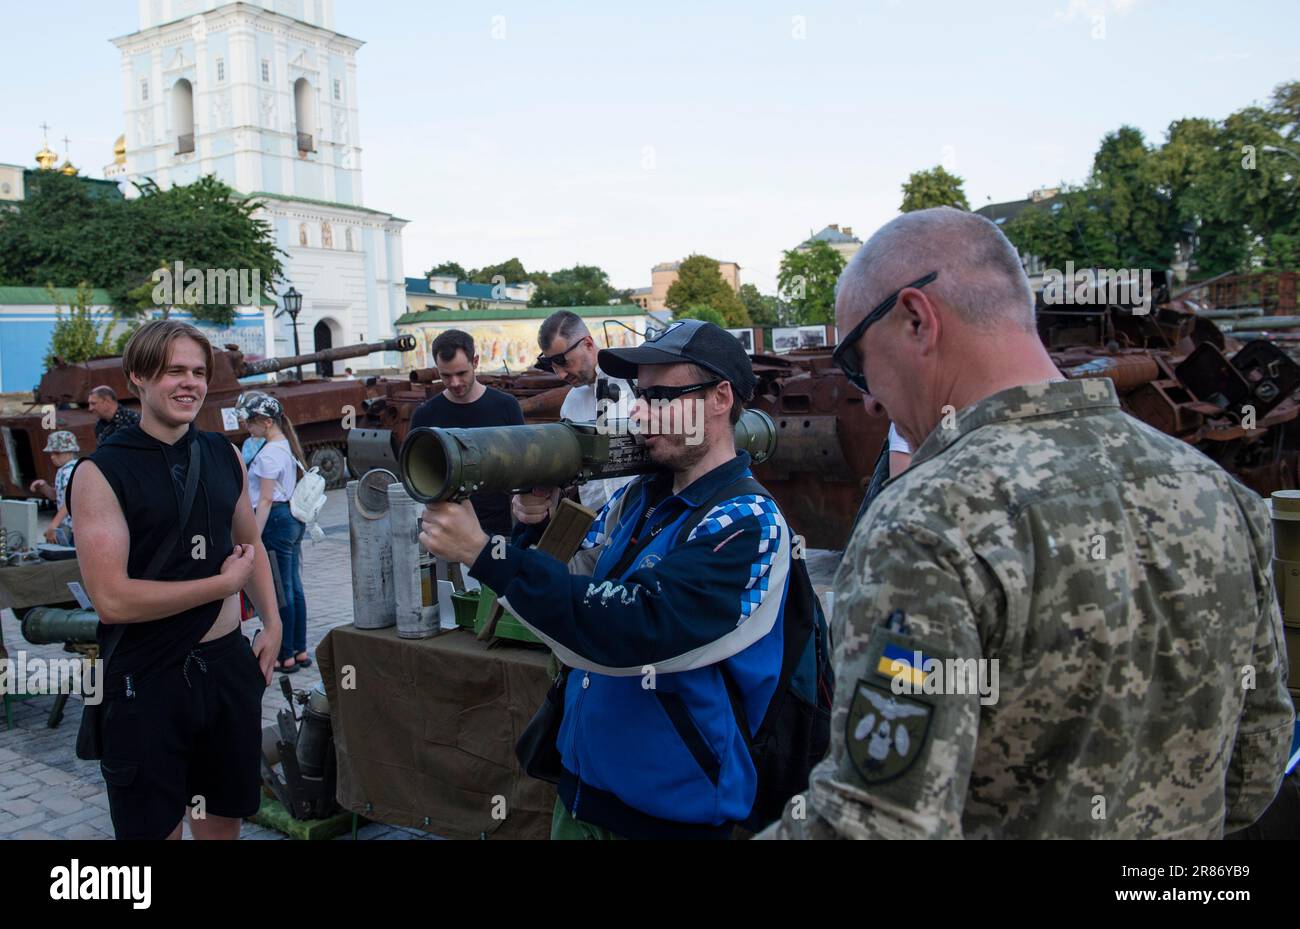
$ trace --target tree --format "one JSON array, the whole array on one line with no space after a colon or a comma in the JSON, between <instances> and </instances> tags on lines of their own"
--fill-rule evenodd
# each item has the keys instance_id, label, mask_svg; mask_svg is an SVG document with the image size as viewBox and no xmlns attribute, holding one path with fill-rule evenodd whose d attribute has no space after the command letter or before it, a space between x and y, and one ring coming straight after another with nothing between
<instances>
[{"instance_id":1,"label":"tree","mask_svg":"<svg viewBox=\"0 0 1300 929\"><path fill-rule=\"evenodd\" d=\"M1131 268L1162 268L1170 266L1178 236L1176 211L1169 193L1160 183L1160 165L1138 129L1123 125L1119 130L1104 137L1094 158L1093 168L1085 199L1089 206L1105 216L1111 247L1107 250L1114 263L1108 259L1104 266Z\"/></svg>"},{"instance_id":2,"label":"tree","mask_svg":"<svg viewBox=\"0 0 1300 929\"><path fill-rule=\"evenodd\" d=\"M528 305L535 307L593 306L603 306L619 300L624 294L611 286L607 274L597 266L576 265L572 268L565 269L549 274L539 284Z\"/></svg>"},{"instance_id":3,"label":"tree","mask_svg":"<svg viewBox=\"0 0 1300 929\"><path fill-rule=\"evenodd\" d=\"M736 326L730 326L719 312L710 306L698 304L686 309L674 312L674 319L696 319L713 323L724 328L740 328Z\"/></svg>"},{"instance_id":4,"label":"tree","mask_svg":"<svg viewBox=\"0 0 1300 929\"><path fill-rule=\"evenodd\" d=\"M1100 267L1167 267L1174 259L1176 242L1189 245L1198 278L1223 272L1257 270L1290 270L1300 267L1300 148L1300 81L1277 86L1267 106L1247 106L1220 120L1190 117L1170 124L1164 144L1149 147L1138 130L1125 126L1101 139L1088 180L1080 186L1063 186L1062 195L1024 211L1003 230L1017 247L1059 268L1067 261Z\"/></svg>"},{"instance_id":5,"label":"tree","mask_svg":"<svg viewBox=\"0 0 1300 929\"><path fill-rule=\"evenodd\" d=\"M790 310L778 297L762 295L754 284L743 284L738 295L746 308L753 325L772 327L785 325L785 319Z\"/></svg>"},{"instance_id":6,"label":"tree","mask_svg":"<svg viewBox=\"0 0 1300 929\"><path fill-rule=\"evenodd\" d=\"M835 288L846 261L842 254L823 241L815 241L806 249L795 249L784 252L778 276L779 293L792 309L790 323L797 325L831 323L834 317Z\"/></svg>"},{"instance_id":7,"label":"tree","mask_svg":"<svg viewBox=\"0 0 1300 929\"><path fill-rule=\"evenodd\" d=\"M274 297L276 281L283 278L283 268L270 223L254 216L261 207L260 201L244 198L211 174L189 185L175 186L164 191L151 181L138 185L142 196L127 203L130 213L127 225L139 248L127 280L109 289L116 307L125 305L126 312L140 314L157 308L150 293L149 301L131 303L125 299L129 290L150 279L158 265L171 267L181 261L188 269L232 269L257 275L261 283L260 297ZM233 321L236 302L210 302L185 306L197 319L228 325Z\"/></svg>"},{"instance_id":8,"label":"tree","mask_svg":"<svg viewBox=\"0 0 1300 929\"><path fill-rule=\"evenodd\" d=\"M150 180L136 185L142 196L132 200L93 195L83 179L45 172L35 177L28 196L15 211L0 213L0 282L21 285L74 287L85 280L108 291L117 314L135 317L158 308L152 300L152 275L161 265L170 268L182 261L187 270L232 269L260 276L262 296L272 296L283 271L270 224L254 216L261 204L242 197L213 176L163 191ZM234 304L205 303L189 307L197 319L229 324L234 318Z\"/></svg>"},{"instance_id":9,"label":"tree","mask_svg":"<svg viewBox=\"0 0 1300 929\"><path fill-rule=\"evenodd\" d=\"M75 293L69 302L68 315L64 315L53 286L47 285L47 291L55 302L56 321L44 362L47 369L53 366L56 359L75 364L95 358L113 354L113 340L110 335L113 322L112 318L104 319L104 314L98 314L99 318L90 310L93 300L92 287L83 281L77 285Z\"/></svg>"},{"instance_id":10,"label":"tree","mask_svg":"<svg viewBox=\"0 0 1300 929\"><path fill-rule=\"evenodd\" d=\"M458 263L453 261L445 261L435 266L425 273L425 277L442 276L452 276L458 281L468 280L469 276L465 268Z\"/></svg>"},{"instance_id":11,"label":"tree","mask_svg":"<svg viewBox=\"0 0 1300 929\"><path fill-rule=\"evenodd\" d=\"M737 294L721 275L719 261L702 255L691 255L679 264L677 280L670 286L665 299L665 305L674 312L701 307L710 307L718 312L725 321L725 326L734 328L750 325L751 321L745 305Z\"/></svg>"},{"instance_id":12,"label":"tree","mask_svg":"<svg viewBox=\"0 0 1300 929\"><path fill-rule=\"evenodd\" d=\"M1062 184L1060 194L1041 205L1032 205L1005 226L1003 231L1020 252L1037 256L1050 267L1063 268L1066 262L1072 262L1078 267L1120 267L1116 241L1107 215L1099 206L1100 194L1094 185L1072 187Z\"/></svg>"},{"instance_id":13,"label":"tree","mask_svg":"<svg viewBox=\"0 0 1300 929\"><path fill-rule=\"evenodd\" d=\"M904 213L935 207L952 206L969 212L970 206L963 189L964 179L950 173L940 165L928 170L914 172L902 186L903 198L900 211Z\"/></svg>"},{"instance_id":14,"label":"tree","mask_svg":"<svg viewBox=\"0 0 1300 929\"><path fill-rule=\"evenodd\" d=\"M1250 232L1236 200L1243 193L1236 189L1239 174L1245 173L1230 149L1231 144L1223 124L1209 119L1191 118L1171 123L1166 142L1154 157L1160 185L1171 196L1173 217L1181 237L1194 236L1196 261L1201 274L1209 276L1246 266L1251 247Z\"/></svg>"},{"instance_id":15,"label":"tree","mask_svg":"<svg viewBox=\"0 0 1300 929\"><path fill-rule=\"evenodd\" d=\"M512 258L506 261L469 272L469 280L474 283L487 284L493 284L498 282L494 278L504 278L503 283L512 284L529 280L529 275L518 258Z\"/></svg>"}]
</instances>

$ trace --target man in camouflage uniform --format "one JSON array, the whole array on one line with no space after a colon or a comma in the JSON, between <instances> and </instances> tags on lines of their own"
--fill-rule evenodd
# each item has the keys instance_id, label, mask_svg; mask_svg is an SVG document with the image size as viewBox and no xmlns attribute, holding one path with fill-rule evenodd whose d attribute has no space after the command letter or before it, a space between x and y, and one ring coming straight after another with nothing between
<instances>
[{"instance_id":1,"label":"man in camouflage uniform","mask_svg":"<svg viewBox=\"0 0 1300 929\"><path fill-rule=\"evenodd\" d=\"M972 214L942 208L906 214L881 229L855 257L841 278L836 319L845 338L836 357L874 403L880 404L916 451L910 469L886 487L855 531L835 580L836 692L830 753L766 837L1216 838L1254 822L1272 800L1281 780L1293 723L1280 618L1272 587L1270 519L1265 503L1193 448L1121 412L1110 380L1063 381L1036 336L1032 293L1014 249L994 225ZM946 659L986 659L985 693L947 670Z\"/></svg>"}]
</instances>

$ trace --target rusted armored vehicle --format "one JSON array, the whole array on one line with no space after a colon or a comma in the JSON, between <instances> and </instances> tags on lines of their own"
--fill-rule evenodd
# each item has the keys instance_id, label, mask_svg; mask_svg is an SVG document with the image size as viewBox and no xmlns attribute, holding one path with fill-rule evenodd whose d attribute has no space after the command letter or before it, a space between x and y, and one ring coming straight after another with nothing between
<instances>
[{"instance_id":1,"label":"rusted armored vehicle","mask_svg":"<svg viewBox=\"0 0 1300 929\"><path fill-rule=\"evenodd\" d=\"M1069 378L1106 377L1115 382L1124 410L1162 431L1194 444L1259 493L1300 486L1300 402L1294 396L1300 386L1300 366L1265 337L1236 342L1182 299L1170 299L1167 289L1160 291L1149 314L1121 306L1040 307L1038 333L1059 368ZM772 459L755 469L755 476L774 493L790 525L810 548L842 549L848 542L856 515L888 431L887 419L866 409L861 396L832 364L830 348L813 348L780 355L752 354L758 386L752 406L770 414L778 428L778 448ZM349 461L354 475L377 465L393 469L414 408L442 389L434 369L413 372L408 380L378 379L367 385L366 411L349 437ZM554 422L569 388L559 378L532 370L518 375L481 379L518 397L528 423Z\"/></svg>"},{"instance_id":2,"label":"rusted armored vehicle","mask_svg":"<svg viewBox=\"0 0 1300 929\"><path fill-rule=\"evenodd\" d=\"M784 355L753 355L759 383L752 406L770 414L778 427L777 454L754 472L776 497L789 522L811 548L842 548L879 451L889 428L884 417L869 415L859 395L832 364L827 350L807 350ZM396 453L409 430L410 418L416 407L443 390L435 368L413 371L406 380L375 378L367 381L365 411L348 437L348 462L354 476L378 466L397 473ZM569 387L560 377L531 368L523 373L503 376L481 375L480 381L516 396L528 424L555 422Z\"/></svg>"},{"instance_id":3,"label":"rusted armored vehicle","mask_svg":"<svg viewBox=\"0 0 1300 929\"><path fill-rule=\"evenodd\" d=\"M770 414L777 427L777 450L771 459L754 469L755 477L773 493L793 532L803 536L807 548L842 549L847 543L855 517L890 427L886 417L871 413L862 402L863 397L832 363L830 349L803 349L780 355L751 355L758 384L751 406Z\"/></svg>"},{"instance_id":4,"label":"rusted armored vehicle","mask_svg":"<svg viewBox=\"0 0 1300 929\"><path fill-rule=\"evenodd\" d=\"M375 352L412 350L414 337L405 335L389 340L334 348L297 356L248 361L233 345L215 353L207 397L196 422L200 429L224 433L237 445L247 436L234 414L235 401L243 390L256 388L278 397L294 424L310 467L319 467L330 486L342 486L346 479L344 423L350 409L359 415L364 407L366 388L362 380L296 379L292 376L299 366L365 356ZM97 416L86 407L90 389L103 384L113 388L123 406L139 411L139 402L129 390L119 355L77 364L58 364L47 371L36 389L31 409L17 416L0 417L0 489L5 497L27 497L29 484L38 478L53 482L55 469L43 450L50 427L74 432L83 456L95 449L94 426ZM239 379L280 372L277 383L243 385Z\"/></svg>"},{"instance_id":5,"label":"rusted armored vehicle","mask_svg":"<svg viewBox=\"0 0 1300 929\"><path fill-rule=\"evenodd\" d=\"M1238 340L1225 335L1211 320L1177 298L1153 309L1150 314L1136 314L1119 307L1103 307L1039 313L1040 335L1060 370L1069 378L1104 377L1113 380L1125 411L1164 432L1194 445L1261 495L1300 486L1300 403L1294 395L1300 386L1300 365L1269 339Z\"/></svg>"}]
</instances>

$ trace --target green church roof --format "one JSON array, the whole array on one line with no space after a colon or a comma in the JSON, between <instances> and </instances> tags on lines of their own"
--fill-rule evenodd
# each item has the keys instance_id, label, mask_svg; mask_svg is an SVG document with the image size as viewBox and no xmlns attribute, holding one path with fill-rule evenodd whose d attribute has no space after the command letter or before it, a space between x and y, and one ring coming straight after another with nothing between
<instances>
[{"instance_id":1,"label":"green church roof","mask_svg":"<svg viewBox=\"0 0 1300 929\"><path fill-rule=\"evenodd\" d=\"M572 312L581 317L608 317L645 316L645 311L639 306L632 303L604 306L542 307L529 307L475 310L441 309L407 313L397 319L396 324L400 325L427 322L445 323L529 319L544 319L554 313L563 310Z\"/></svg>"}]
</instances>

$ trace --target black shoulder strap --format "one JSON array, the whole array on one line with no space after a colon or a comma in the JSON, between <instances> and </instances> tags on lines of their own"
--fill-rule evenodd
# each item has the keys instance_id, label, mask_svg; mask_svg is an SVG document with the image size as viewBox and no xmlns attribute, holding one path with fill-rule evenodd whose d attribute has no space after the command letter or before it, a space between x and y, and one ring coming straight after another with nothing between
<instances>
[{"instance_id":1,"label":"black shoulder strap","mask_svg":"<svg viewBox=\"0 0 1300 929\"><path fill-rule=\"evenodd\" d=\"M199 451L199 438L196 431L188 445L189 460L185 487L177 524L173 526L165 543L156 550L141 579L152 580L160 573L167 559L171 555L188 520L197 491L201 458ZM107 671L109 660L127 629L127 624L114 624L108 632L102 656L104 663L103 667Z\"/></svg>"},{"instance_id":2,"label":"black shoulder strap","mask_svg":"<svg viewBox=\"0 0 1300 929\"><path fill-rule=\"evenodd\" d=\"M849 534L850 538L872 503L884 488L885 484L890 480L889 467L889 442L886 440L876 461L868 488L855 517Z\"/></svg>"}]
</instances>

